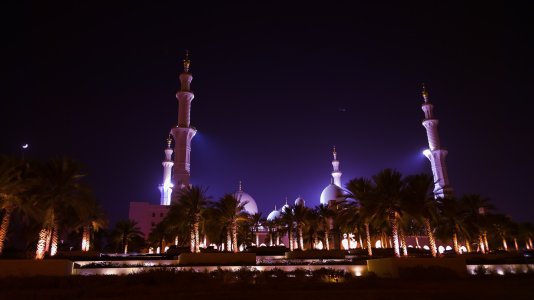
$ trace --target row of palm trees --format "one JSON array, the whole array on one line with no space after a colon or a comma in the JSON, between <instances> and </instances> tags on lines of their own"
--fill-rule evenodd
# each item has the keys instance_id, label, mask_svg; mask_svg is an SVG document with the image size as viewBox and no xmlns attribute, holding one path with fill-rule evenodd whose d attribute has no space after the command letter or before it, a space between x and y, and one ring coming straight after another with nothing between
<instances>
[{"instance_id":1,"label":"row of palm trees","mask_svg":"<svg viewBox=\"0 0 534 300\"><path fill-rule=\"evenodd\" d=\"M475 251L485 253L490 250L489 240L503 250L509 250L508 241L513 242L515 250L519 250L519 243L531 250L534 228L529 224L516 224L508 217L498 213L485 197L473 194L463 196L459 198L451 197L435 199L432 192L434 185L433 178L426 174L404 176L396 170L385 169L370 178L356 178L348 182L345 187L348 193L344 199L333 201L328 206L322 205L311 208L302 205L284 206L278 219L268 221L259 214L249 215L244 211L244 204L233 194L228 194L216 201L211 201L203 187L193 186L178 191L175 195L168 216L152 231L151 240L161 243L165 240L189 245L191 252L199 252L201 243L206 245L206 239L217 245L224 245L221 250L237 252L239 245L261 245L258 233L260 228L268 230L268 245L278 245L281 237L287 234L290 250L310 248L314 249L321 243L324 249L341 248L342 233L352 233L359 241L360 247L366 249L369 256L373 255L372 240L380 240L384 246L389 240L395 256L408 255L407 236L427 236L432 257L438 255L436 239L446 242L451 242L455 253L460 254L460 245L464 244L468 252Z\"/></svg>"},{"instance_id":2,"label":"row of palm trees","mask_svg":"<svg viewBox=\"0 0 534 300\"><path fill-rule=\"evenodd\" d=\"M103 211L91 191L82 181L84 177L80 164L68 158L59 158L43 162L23 160L14 157L0 156L0 214L2 218L0 229L0 256L3 252L8 236L9 228L13 214L16 213L29 223L39 227L35 255L35 259L43 259L48 252L51 256L57 255L59 237L75 231L81 233L82 237L81 249L89 252L91 245L91 237L93 233L106 226L107 222Z\"/></svg>"}]
</instances>

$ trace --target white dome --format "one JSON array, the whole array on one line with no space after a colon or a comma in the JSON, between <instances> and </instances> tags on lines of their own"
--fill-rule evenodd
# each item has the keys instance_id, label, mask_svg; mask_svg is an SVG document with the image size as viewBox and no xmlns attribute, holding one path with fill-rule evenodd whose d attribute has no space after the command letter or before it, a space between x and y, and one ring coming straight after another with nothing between
<instances>
[{"instance_id":1,"label":"white dome","mask_svg":"<svg viewBox=\"0 0 534 300\"><path fill-rule=\"evenodd\" d=\"M274 210L267 216L267 220L269 221L273 221L281 217L281 212L275 209L276 210Z\"/></svg>"},{"instance_id":2,"label":"white dome","mask_svg":"<svg viewBox=\"0 0 534 300\"><path fill-rule=\"evenodd\" d=\"M299 196L295 201L295 206L305 206L305 200L301 197Z\"/></svg>"},{"instance_id":3,"label":"white dome","mask_svg":"<svg viewBox=\"0 0 534 300\"><path fill-rule=\"evenodd\" d=\"M235 193L235 196L241 203L246 202L245 207L244 205L244 210L251 215L258 213L258 210L257 205L254 199L247 193L241 190Z\"/></svg>"},{"instance_id":4,"label":"white dome","mask_svg":"<svg viewBox=\"0 0 534 300\"><path fill-rule=\"evenodd\" d=\"M320 203L324 205L328 205L330 201L335 200L343 200L346 198L344 197L345 193L344 190L336 185L332 183L323 189L323 190L320 197Z\"/></svg>"}]
</instances>

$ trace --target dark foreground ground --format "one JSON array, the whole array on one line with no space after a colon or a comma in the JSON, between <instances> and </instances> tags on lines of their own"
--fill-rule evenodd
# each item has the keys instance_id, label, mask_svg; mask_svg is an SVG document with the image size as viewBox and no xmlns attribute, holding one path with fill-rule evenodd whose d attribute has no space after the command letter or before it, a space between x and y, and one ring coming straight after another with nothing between
<instances>
[{"instance_id":1,"label":"dark foreground ground","mask_svg":"<svg viewBox=\"0 0 534 300\"><path fill-rule=\"evenodd\" d=\"M221 274L207 278L205 275L164 273L141 274L125 276L91 276L12 278L0 278L0 299L154 299L190 299L194 300L209 299L249 299L253 300L270 299L303 299L307 300L320 299L332 300L351 299L501 299L534 299L534 275L517 276L494 276L472 277L466 279L450 278L430 278L390 279L368 278L337 278L338 282L326 282L324 277L317 280L303 277L284 278L272 277L268 279L251 277L241 278L235 274ZM336 281L334 278L325 278L329 280Z\"/></svg>"}]
</instances>

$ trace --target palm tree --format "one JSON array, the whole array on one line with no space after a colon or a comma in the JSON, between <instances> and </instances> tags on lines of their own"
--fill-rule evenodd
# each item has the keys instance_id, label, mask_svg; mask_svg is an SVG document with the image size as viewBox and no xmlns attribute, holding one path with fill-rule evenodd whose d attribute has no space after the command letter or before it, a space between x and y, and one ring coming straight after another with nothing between
<instances>
[{"instance_id":1,"label":"palm tree","mask_svg":"<svg viewBox=\"0 0 534 300\"><path fill-rule=\"evenodd\" d=\"M486 215L487 213L491 212L494 208L490 203L488 199L481 196L477 194L468 194L460 197L460 204L463 210L466 217L467 226L469 227L470 231L474 233L478 238L478 243L480 252L484 254L489 250L487 241L487 237L488 221Z\"/></svg>"},{"instance_id":2,"label":"palm tree","mask_svg":"<svg viewBox=\"0 0 534 300\"><path fill-rule=\"evenodd\" d=\"M488 215L491 226L493 230L501 240L502 244L503 250L508 251L507 236L513 229L514 225L512 221L509 217L502 214L491 214L493 215Z\"/></svg>"},{"instance_id":3,"label":"palm tree","mask_svg":"<svg viewBox=\"0 0 534 300\"><path fill-rule=\"evenodd\" d=\"M330 230L332 217L333 217L333 212L328 206L323 204L320 204L314 208L318 216L323 228L324 232L324 245L323 249L330 250L329 241Z\"/></svg>"},{"instance_id":4,"label":"palm tree","mask_svg":"<svg viewBox=\"0 0 534 300\"><path fill-rule=\"evenodd\" d=\"M244 208L247 202L242 202L236 198L235 194L225 194L219 201L212 203L217 213L218 218L219 222L227 228L227 233L228 237L227 242L228 243L227 250L232 251L235 253L239 251L237 238L238 228L239 223L247 221L249 215L245 212Z\"/></svg>"},{"instance_id":5,"label":"palm tree","mask_svg":"<svg viewBox=\"0 0 534 300\"><path fill-rule=\"evenodd\" d=\"M206 193L206 189L199 186L192 185L181 189L177 192L172 193L177 200L179 208L184 213L189 226L190 238L190 248L192 253L200 253L200 244L199 227L202 213L208 203L209 199Z\"/></svg>"},{"instance_id":6,"label":"palm tree","mask_svg":"<svg viewBox=\"0 0 534 300\"><path fill-rule=\"evenodd\" d=\"M290 251L293 251L294 247L294 242L293 238L294 238L293 232L294 224L293 209L287 204L282 207L280 222L281 221L286 227L287 225L289 248Z\"/></svg>"},{"instance_id":7,"label":"palm tree","mask_svg":"<svg viewBox=\"0 0 534 300\"><path fill-rule=\"evenodd\" d=\"M164 242L172 239L172 234L169 229L171 228L163 221L159 222L161 223L156 224L156 226L154 226L149 234L148 238L148 242L152 245L157 245L162 253L163 253L164 249L163 248L163 244Z\"/></svg>"},{"instance_id":8,"label":"palm tree","mask_svg":"<svg viewBox=\"0 0 534 300\"><path fill-rule=\"evenodd\" d=\"M375 213L387 219L390 225L392 233L393 245L395 257L400 257L399 245L398 220L402 212L401 204L402 200L402 193L404 185L401 173L391 169L385 169L372 177L374 185L375 203Z\"/></svg>"},{"instance_id":9,"label":"palm tree","mask_svg":"<svg viewBox=\"0 0 534 300\"><path fill-rule=\"evenodd\" d=\"M115 235L118 242L120 242L123 248L123 253L126 254L128 253L128 246L129 242L136 238L142 238L142 233L139 228L137 222L134 220L123 220L117 222L115 228Z\"/></svg>"},{"instance_id":10,"label":"palm tree","mask_svg":"<svg viewBox=\"0 0 534 300\"><path fill-rule=\"evenodd\" d=\"M256 247L259 247L260 244L258 230L259 232L259 228L265 220L262 218L262 214L263 213L260 212L250 215L250 221L252 225L253 230L255 234L255 241Z\"/></svg>"},{"instance_id":11,"label":"palm tree","mask_svg":"<svg viewBox=\"0 0 534 300\"><path fill-rule=\"evenodd\" d=\"M39 234L39 240L37 246L36 259L43 259L49 239L51 238L50 245L50 256L56 255L60 225L75 211L81 197L83 197L83 187L80 181L84 176L81 172L80 165L76 162L66 158L52 160L44 164L37 165L36 170L38 178L38 183L32 193L36 200L37 206L42 209L41 220L42 228Z\"/></svg>"},{"instance_id":12,"label":"palm tree","mask_svg":"<svg viewBox=\"0 0 534 300\"><path fill-rule=\"evenodd\" d=\"M303 205L295 205L292 209L292 216L294 221L296 225L296 229L297 241L298 249L303 250L304 250L304 244L303 227L305 226L306 216L308 212L308 208Z\"/></svg>"},{"instance_id":13,"label":"palm tree","mask_svg":"<svg viewBox=\"0 0 534 300\"><path fill-rule=\"evenodd\" d=\"M375 215L375 209L374 194L373 187L371 181L366 178L360 177L362 178L357 178L350 181L346 184L346 190L350 192L350 197L358 200L359 204L358 211L360 218L363 223L365 229L366 245L369 257L373 255L372 250L372 246L370 232L370 224L372 216Z\"/></svg>"},{"instance_id":14,"label":"palm tree","mask_svg":"<svg viewBox=\"0 0 534 300\"><path fill-rule=\"evenodd\" d=\"M413 218L421 220L429 240L431 253L433 257L437 257L437 249L434 235L431 224L431 220L437 220L436 202L433 196L432 189L434 184L432 176L425 174L420 174L418 175L414 175L408 176L405 180L406 185L403 194L404 194L402 203L403 209L409 213Z\"/></svg>"},{"instance_id":15,"label":"palm tree","mask_svg":"<svg viewBox=\"0 0 534 300\"><path fill-rule=\"evenodd\" d=\"M162 222L167 228L167 230L174 238L176 246L180 245L184 245L186 241L189 241L191 232L189 222L188 222L186 213L182 209L182 207L179 202L173 201L170 206L168 212Z\"/></svg>"},{"instance_id":16,"label":"palm tree","mask_svg":"<svg viewBox=\"0 0 534 300\"><path fill-rule=\"evenodd\" d=\"M319 216L316 210L312 209L308 209L307 213L305 217L304 227L303 231L307 233L307 239L310 245L311 250L312 249L316 249L316 246L318 243L319 236L321 224Z\"/></svg>"},{"instance_id":17,"label":"palm tree","mask_svg":"<svg viewBox=\"0 0 534 300\"><path fill-rule=\"evenodd\" d=\"M11 219L11 215L15 209L26 210L26 203L23 194L27 191L30 183L28 179L24 177L25 166L22 161L19 160L12 157L0 156L0 215L3 211L0 228L0 255L2 255L5 242Z\"/></svg>"},{"instance_id":18,"label":"palm tree","mask_svg":"<svg viewBox=\"0 0 534 300\"><path fill-rule=\"evenodd\" d=\"M469 235L467 229L465 225L465 214L463 214L462 208L459 202L456 198L452 197L447 197L445 198L438 199L437 205L440 213L440 217L438 225L438 231L441 232L445 236L452 237L453 247L455 253L460 255L459 241L458 241L460 237L463 237L466 242L466 248L469 243Z\"/></svg>"},{"instance_id":19,"label":"palm tree","mask_svg":"<svg viewBox=\"0 0 534 300\"><path fill-rule=\"evenodd\" d=\"M78 202L75 208L76 213L72 215L75 219L72 222L76 228L81 229L82 233L82 239L81 250L85 252L89 251L91 246L91 237L93 232L97 232L101 229L107 227L107 219L103 210L89 190L85 190L83 197L79 198Z\"/></svg>"}]
</instances>

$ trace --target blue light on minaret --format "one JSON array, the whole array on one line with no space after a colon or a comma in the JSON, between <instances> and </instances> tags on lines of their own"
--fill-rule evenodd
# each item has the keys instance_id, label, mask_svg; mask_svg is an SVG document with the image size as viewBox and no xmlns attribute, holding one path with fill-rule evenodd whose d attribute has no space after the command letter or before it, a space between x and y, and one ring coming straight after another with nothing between
<instances>
[{"instance_id":1,"label":"blue light on minaret","mask_svg":"<svg viewBox=\"0 0 534 300\"><path fill-rule=\"evenodd\" d=\"M454 192L449 181L447 170L445 162L448 151L441 147L438 129L439 120L433 116L433 106L429 101L429 95L426 88L424 84L422 94L424 101L422 105L422 109L425 115L425 118L422 123L426 130L429 148L422 153L430 160L434 181L434 194L435 198L442 198L450 195Z\"/></svg>"},{"instance_id":2,"label":"blue light on minaret","mask_svg":"<svg viewBox=\"0 0 534 300\"><path fill-rule=\"evenodd\" d=\"M172 140L170 135L167 140L167 146L164 151L165 155L165 159L162 163L163 169L163 179L162 184L159 185L160 195L161 195L160 200L160 205L170 205L171 201L171 196L173 185L171 179L172 168L174 164L172 160L172 155L173 151L171 147Z\"/></svg>"},{"instance_id":3,"label":"blue light on minaret","mask_svg":"<svg viewBox=\"0 0 534 300\"><path fill-rule=\"evenodd\" d=\"M190 87L193 77L189 71L190 63L188 50L186 51L186 55L183 61L184 70L179 77L181 85L181 89L177 92L176 96L178 101L178 122L177 126L171 129L171 135L173 136L175 144L174 151L174 162L172 179L175 189L180 189L190 185L190 163L191 141L197 132L195 128L190 125L190 117L191 103L194 97L194 95Z\"/></svg>"}]
</instances>

